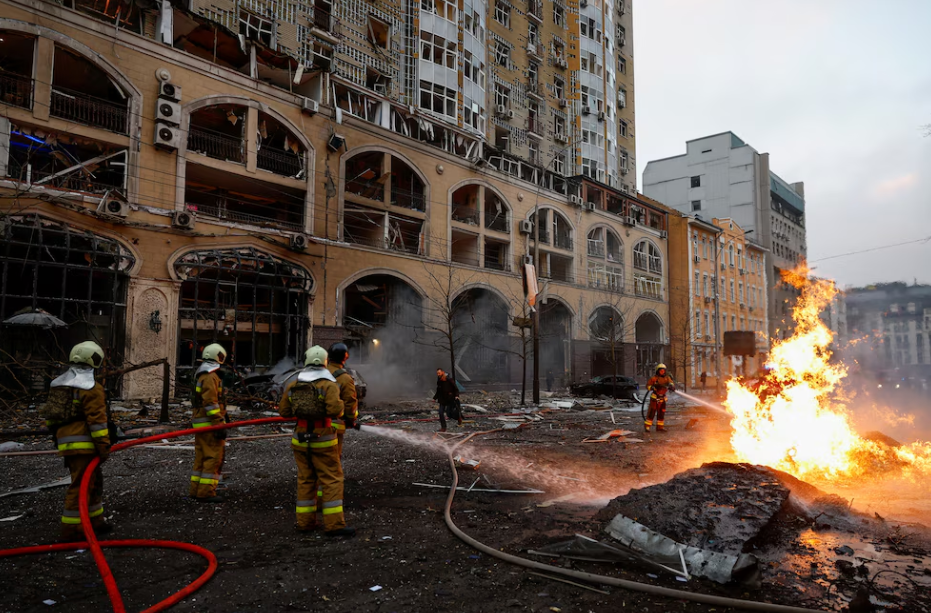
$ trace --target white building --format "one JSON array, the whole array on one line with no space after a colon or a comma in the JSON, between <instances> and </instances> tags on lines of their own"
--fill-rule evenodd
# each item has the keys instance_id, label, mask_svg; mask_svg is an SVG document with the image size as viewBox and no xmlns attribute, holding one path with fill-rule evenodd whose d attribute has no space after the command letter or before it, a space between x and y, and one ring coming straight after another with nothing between
<instances>
[{"instance_id":1,"label":"white building","mask_svg":"<svg viewBox=\"0 0 931 613\"><path fill-rule=\"evenodd\" d=\"M698 216L704 219L730 218L751 234L747 239L766 248L766 262L774 283L778 282L781 270L790 269L807 257L805 216L804 183L787 183L770 170L768 153L760 153L730 131L686 142L686 154L648 162L643 175L643 194L681 212ZM779 285L768 290L771 336L784 338L792 330L791 307L797 292Z\"/></svg>"}]
</instances>

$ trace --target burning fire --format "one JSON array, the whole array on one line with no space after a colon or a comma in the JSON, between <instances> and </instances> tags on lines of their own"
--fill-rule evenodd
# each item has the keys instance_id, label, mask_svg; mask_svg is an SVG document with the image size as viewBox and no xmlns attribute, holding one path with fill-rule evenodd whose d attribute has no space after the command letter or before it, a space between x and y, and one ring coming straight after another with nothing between
<instances>
[{"instance_id":1,"label":"burning fire","mask_svg":"<svg viewBox=\"0 0 931 613\"><path fill-rule=\"evenodd\" d=\"M894 448L862 438L854 431L848 410L840 396L838 387L848 372L842 364L832 363L829 347L833 334L822 322L819 315L837 293L833 284L809 277L809 269L804 265L783 274L783 280L802 291L793 312L796 329L793 337L780 341L774 339L769 362L772 368L757 384L751 386L734 380L728 382L725 406L734 416L731 444L739 460L773 467L806 479L840 480L897 470L908 476L931 476L931 443L921 442Z\"/></svg>"}]
</instances>

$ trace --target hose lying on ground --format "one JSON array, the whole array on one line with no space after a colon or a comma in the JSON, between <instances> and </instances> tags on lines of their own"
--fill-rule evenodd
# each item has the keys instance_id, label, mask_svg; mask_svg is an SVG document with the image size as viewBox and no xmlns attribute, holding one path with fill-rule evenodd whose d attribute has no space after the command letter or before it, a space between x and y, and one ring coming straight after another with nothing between
<instances>
[{"instance_id":1,"label":"hose lying on ground","mask_svg":"<svg viewBox=\"0 0 931 613\"><path fill-rule=\"evenodd\" d=\"M449 529L461 540L472 547L495 558L524 567L548 572L592 583L613 586L658 596L750 611L758 611L770 613L813 613L821 610L796 607L689 592L601 575L562 568L526 559L494 549L469 536L456 526L451 517L452 504L456 494L459 480L453 453L457 448L476 436L501 431L498 429L473 433L458 442L447 450L447 458L452 472L453 480L444 510L444 518Z\"/></svg>"},{"instance_id":2,"label":"hose lying on ground","mask_svg":"<svg viewBox=\"0 0 931 613\"><path fill-rule=\"evenodd\" d=\"M208 567L201 576L181 590L145 610L143 613L156 613L167 609L197 590L211 578L217 569L217 560L213 553L206 549L192 544L172 541L139 539L98 541L90 522L88 500L88 491L91 478L100 461L99 457L94 457L83 474L79 493L81 525L87 538L87 542L53 544L5 550L0 550L0 558L31 554L84 549L90 549L103 581L115 613L126 613L118 586L101 549L112 547L142 547L175 549L198 554L207 560ZM191 428L120 443L111 447L111 453L138 445L194 434L195 429ZM230 423L196 429L197 433L273 423L296 421L292 418L271 417Z\"/></svg>"}]
</instances>

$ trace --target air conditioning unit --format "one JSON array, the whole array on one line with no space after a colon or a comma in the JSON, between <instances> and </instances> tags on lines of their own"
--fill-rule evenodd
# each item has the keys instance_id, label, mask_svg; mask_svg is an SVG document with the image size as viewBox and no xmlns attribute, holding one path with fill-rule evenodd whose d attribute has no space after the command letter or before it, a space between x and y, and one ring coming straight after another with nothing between
<instances>
[{"instance_id":1,"label":"air conditioning unit","mask_svg":"<svg viewBox=\"0 0 931 613\"><path fill-rule=\"evenodd\" d=\"M558 101L558 104L560 108L566 108L568 105L568 100L564 98L560 98Z\"/></svg>"},{"instance_id":2,"label":"air conditioning unit","mask_svg":"<svg viewBox=\"0 0 931 613\"><path fill-rule=\"evenodd\" d=\"M181 98L181 87L167 81L159 81L159 90L158 97L161 99L167 100L175 102L180 102Z\"/></svg>"},{"instance_id":3,"label":"air conditioning unit","mask_svg":"<svg viewBox=\"0 0 931 613\"><path fill-rule=\"evenodd\" d=\"M522 263L525 265L532 265L534 264L533 257L530 255L526 255L522 256Z\"/></svg>"},{"instance_id":4,"label":"air conditioning unit","mask_svg":"<svg viewBox=\"0 0 931 613\"><path fill-rule=\"evenodd\" d=\"M604 111L600 111L598 114L597 119L598 117L598 121L604 121L606 117L606 113Z\"/></svg>"},{"instance_id":5,"label":"air conditioning unit","mask_svg":"<svg viewBox=\"0 0 931 613\"><path fill-rule=\"evenodd\" d=\"M525 235L529 235L533 233L533 223L529 220L521 220L519 223L519 232Z\"/></svg>"},{"instance_id":6,"label":"air conditioning unit","mask_svg":"<svg viewBox=\"0 0 931 613\"><path fill-rule=\"evenodd\" d=\"M704 296L704 302L707 303L711 303L713 299L710 297L706 296L705 298Z\"/></svg>"},{"instance_id":7,"label":"air conditioning unit","mask_svg":"<svg viewBox=\"0 0 931 613\"><path fill-rule=\"evenodd\" d=\"M510 119L514 118L515 114L514 111L509 109L506 114L506 118Z\"/></svg>"},{"instance_id":8,"label":"air conditioning unit","mask_svg":"<svg viewBox=\"0 0 931 613\"><path fill-rule=\"evenodd\" d=\"M105 196L101 201L97 208L97 213L103 215L112 217L127 218L129 211L129 205L124 201L116 199L108 198Z\"/></svg>"},{"instance_id":9,"label":"air conditioning unit","mask_svg":"<svg viewBox=\"0 0 931 613\"><path fill-rule=\"evenodd\" d=\"M502 105L497 105L496 108L496 115L501 116L507 115L506 114L508 110L506 106Z\"/></svg>"},{"instance_id":10,"label":"air conditioning unit","mask_svg":"<svg viewBox=\"0 0 931 613\"><path fill-rule=\"evenodd\" d=\"M693 261L696 263L700 263L701 259L701 257L697 255L695 257L694 255Z\"/></svg>"},{"instance_id":11,"label":"air conditioning unit","mask_svg":"<svg viewBox=\"0 0 931 613\"><path fill-rule=\"evenodd\" d=\"M706 341L710 341L713 340L711 335L705 335L705 339Z\"/></svg>"},{"instance_id":12,"label":"air conditioning unit","mask_svg":"<svg viewBox=\"0 0 931 613\"><path fill-rule=\"evenodd\" d=\"M181 142L181 132L180 128L161 122L156 122L155 126L154 141L154 146L167 150L177 150Z\"/></svg>"},{"instance_id":13,"label":"air conditioning unit","mask_svg":"<svg viewBox=\"0 0 931 613\"><path fill-rule=\"evenodd\" d=\"M591 114L591 107L586 105L582 107L581 111L583 115L587 115Z\"/></svg>"},{"instance_id":14,"label":"air conditioning unit","mask_svg":"<svg viewBox=\"0 0 931 613\"><path fill-rule=\"evenodd\" d=\"M754 312L755 308L756 307L750 306L749 308L749 312Z\"/></svg>"},{"instance_id":15,"label":"air conditioning unit","mask_svg":"<svg viewBox=\"0 0 931 613\"><path fill-rule=\"evenodd\" d=\"M740 302L739 305L740 308L745 308L745 304L744 302Z\"/></svg>"},{"instance_id":16,"label":"air conditioning unit","mask_svg":"<svg viewBox=\"0 0 931 613\"><path fill-rule=\"evenodd\" d=\"M668 232L666 231L660 231L660 238L663 239L667 239L668 237Z\"/></svg>"},{"instance_id":17,"label":"air conditioning unit","mask_svg":"<svg viewBox=\"0 0 931 613\"><path fill-rule=\"evenodd\" d=\"M156 106L156 121L159 121L174 125L180 125L181 111L181 107L178 103L163 99L158 99Z\"/></svg>"},{"instance_id":18,"label":"air conditioning unit","mask_svg":"<svg viewBox=\"0 0 931 613\"><path fill-rule=\"evenodd\" d=\"M562 133L558 132L556 132L554 136L554 140L561 143L567 143L568 139L566 135Z\"/></svg>"},{"instance_id":19,"label":"air conditioning unit","mask_svg":"<svg viewBox=\"0 0 931 613\"><path fill-rule=\"evenodd\" d=\"M580 0L579 4L580 8L587 8L588 4L588 0Z\"/></svg>"},{"instance_id":20,"label":"air conditioning unit","mask_svg":"<svg viewBox=\"0 0 931 613\"><path fill-rule=\"evenodd\" d=\"M295 234L290 237L290 249L297 251L305 251L309 243L307 236L303 234Z\"/></svg>"},{"instance_id":21,"label":"air conditioning unit","mask_svg":"<svg viewBox=\"0 0 931 613\"><path fill-rule=\"evenodd\" d=\"M722 262L720 265L720 269L723 271L727 270L726 269L726 264Z\"/></svg>"},{"instance_id":22,"label":"air conditioning unit","mask_svg":"<svg viewBox=\"0 0 931 613\"><path fill-rule=\"evenodd\" d=\"M570 203L571 203L576 206L581 206L583 201L581 197L576 195L570 195L569 198Z\"/></svg>"},{"instance_id":23,"label":"air conditioning unit","mask_svg":"<svg viewBox=\"0 0 931 613\"><path fill-rule=\"evenodd\" d=\"M536 43L528 43L527 48L527 52L532 55L539 56L540 56L540 54L538 46Z\"/></svg>"},{"instance_id":24,"label":"air conditioning unit","mask_svg":"<svg viewBox=\"0 0 931 613\"><path fill-rule=\"evenodd\" d=\"M629 167L625 165L621 165L620 168L621 173L625 175L629 173Z\"/></svg>"},{"instance_id":25,"label":"air conditioning unit","mask_svg":"<svg viewBox=\"0 0 931 613\"><path fill-rule=\"evenodd\" d=\"M569 66L566 59L560 57L555 60L555 64L558 68L565 69Z\"/></svg>"},{"instance_id":26,"label":"air conditioning unit","mask_svg":"<svg viewBox=\"0 0 931 613\"><path fill-rule=\"evenodd\" d=\"M319 110L319 104L316 100L308 98L304 98L302 101L302 112L307 114L312 115L316 114Z\"/></svg>"},{"instance_id":27,"label":"air conditioning unit","mask_svg":"<svg viewBox=\"0 0 931 613\"><path fill-rule=\"evenodd\" d=\"M193 230L195 223L195 218L192 212L184 211L175 211L172 216L172 225L175 227L188 230Z\"/></svg>"},{"instance_id":28,"label":"air conditioning unit","mask_svg":"<svg viewBox=\"0 0 931 613\"><path fill-rule=\"evenodd\" d=\"M586 210L590 211L594 211L597 210L597 206L595 202L590 202L586 203Z\"/></svg>"},{"instance_id":29,"label":"air conditioning unit","mask_svg":"<svg viewBox=\"0 0 931 613\"><path fill-rule=\"evenodd\" d=\"M625 216L624 219L624 224L627 225L632 226L636 226L637 224L636 218L632 216Z\"/></svg>"},{"instance_id":30,"label":"air conditioning unit","mask_svg":"<svg viewBox=\"0 0 931 613\"><path fill-rule=\"evenodd\" d=\"M745 275L746 273L745 269L743 268L739 268L738 271L740 275Z\"/></svg>"}]
</instances>

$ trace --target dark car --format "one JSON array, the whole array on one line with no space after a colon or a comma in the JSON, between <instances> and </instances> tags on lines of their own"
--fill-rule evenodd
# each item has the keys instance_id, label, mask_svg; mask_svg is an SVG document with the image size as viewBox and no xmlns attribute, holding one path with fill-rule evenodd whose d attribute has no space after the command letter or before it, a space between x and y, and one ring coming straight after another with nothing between
<instances>
[{"instance_id":1,"label":"dark car","mask_svg":"<svg viewBox=\"0 0 931 613\"><path fill-rule=\"evenodd\" d=\"M570 391L572 395L590 397L605 396L623 399L634 400L634 393L639 390L639 386L634 380L629 377L618 375L616 381L613 375L595 376L592 380L586 383L574 384L570 386Z\"/></svg>"},{"instance_id":2,"label":"dark car","mask_svg":"<svg viewBox=\"0 0 931 613\"><path fill-rule=\"evenodd\" d=\"M268 373L248 375L244 380L246 390L249 395L259 399L269 401L277 404L280 399L285 386L288 382L301 369L291 362L284 367L278 366ZM363 406L367 391L367 385L359 372L352 367L345 368L354 379L360 410ZM256 403L255 409L268 409L269 407L263 403Z\"/></svg>"}]
</instances>

